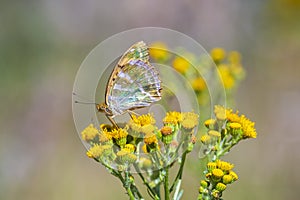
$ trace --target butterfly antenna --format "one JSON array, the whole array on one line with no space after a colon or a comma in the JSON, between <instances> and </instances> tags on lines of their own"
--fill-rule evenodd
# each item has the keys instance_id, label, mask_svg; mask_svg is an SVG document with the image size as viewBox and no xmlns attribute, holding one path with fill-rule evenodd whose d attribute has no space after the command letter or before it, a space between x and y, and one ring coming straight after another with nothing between
<instances>
[{"instance_id":1,"label":"butterfly antenna","mask_svg":"<svg viewBox=\"0 0 300 200\"><path fill-rule=\"evenodd\" d=\"M91 102L84 102L75 100L74 103L85 104L90 104L88 105L94 104L92 105L97 105L97 103Z\"/></svg>"},{"instance_id":2,"label":"butterfly antenna","mask_svg":"<svg viewBox=\"0 0 300 200\"><path fill-rule=\"evenodd\" d=\"M74 92L72 92L72 96L73 95L77 97L82 100L84 101L79 101L75 100L74 103L85 104L92 104L97 105L97 103L93 102L90 101L86 99L82 96Z\"/></svg>"}]
</instances>

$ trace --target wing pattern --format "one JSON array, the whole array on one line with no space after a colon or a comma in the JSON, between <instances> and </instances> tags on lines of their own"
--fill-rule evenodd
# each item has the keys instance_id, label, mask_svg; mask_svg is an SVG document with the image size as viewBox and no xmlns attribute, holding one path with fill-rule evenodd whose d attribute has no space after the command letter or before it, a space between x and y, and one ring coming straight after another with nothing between
<instances>
[{"instance_id":1,"label":"wing pattern","mask_svg":"<svg viewBox=\"0 0 300 200\"><path fill-rule=\"evenodd\" d=\"M152 103L157 101L161 99L161 81L158 75L158 71L150 64L147 61L148 57L147 59L130 59L127 63L122 66L117 66L115 69L115 74L111 78L113 83L111 83L106 92L106 103L108 107L114 115L120 115L128 110L132 110L148 106Z\"/></svg>"}]
</instances>

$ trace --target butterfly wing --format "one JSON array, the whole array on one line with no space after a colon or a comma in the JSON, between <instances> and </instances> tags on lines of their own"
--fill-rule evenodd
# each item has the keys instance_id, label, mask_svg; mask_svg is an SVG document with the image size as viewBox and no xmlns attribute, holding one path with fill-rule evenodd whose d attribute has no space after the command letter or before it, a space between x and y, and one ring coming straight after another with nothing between
<instances>
[{"instance_id":1,"label":"butterfly wing","mask_svg":"<svg viewBox=\"0 0 300 200\"><path fill-rule=\"evenodd\" d=\"M159 79L158 72L152 65L145 61L140 59L132 59L122 66L118 65L115 69L107 88L106 95L106 103L108 107L114 115L120 115L128 110L132 110L148 106L152 103L157 101L161 99L161 80Z\"/></svg>"},{"instance_id":2,"label":"butterfly wing","mask_svg":"<svg viewBox=\"0 0 300 200\"><path fill-rule=\"evenodd\" d=\"M119 66L123 66L129 62L129 60L141 60L145 62L149 62L149 51L147 45L142 41L140 41L131 46L123 55L120 59L118 63Z\"/></svg>"}]
</instances>

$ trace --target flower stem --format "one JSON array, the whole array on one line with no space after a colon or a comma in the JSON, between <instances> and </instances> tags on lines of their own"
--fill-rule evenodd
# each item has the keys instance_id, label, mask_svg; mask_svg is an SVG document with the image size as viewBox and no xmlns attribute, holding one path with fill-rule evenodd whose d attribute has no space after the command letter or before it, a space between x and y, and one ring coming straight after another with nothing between
<instances>
[{"instance_id":1,"label":"flower stem","mask_svg":"<svg viewBox=\"0 0 300 200\"><path fill-rule=\"evenodd\" d=\"M141 179L146 186L147 188L150 192L155 198L155 199L159 199L159 198L153 189L151 188L141 172L137 165L138 164L134 164L134 167Z\"/></svg>"},{"instance_id":2,"label":"flower stem","mask_svg":"<svg viewBox=\"0 0 300 200\"><path fill-rule=\"evenodd\" d=\"M169 200L170 199L169 184L169 165L165 168L166 176L165 174L164 184L165 198L165 200Z\"/></svg>"},{"instance_id":3,"label":"flower stem","mask_svg":"<svg viewBox=\"0 0 300 200\"><path fill-rule=\"evenodd\" d=\"M135 200L134 196L131 190L131 187L128 187L127 190L127 192L130 198L130 200Z\"/></svg>"},{"instance_id":4,"label":"flower stem","mask_svg":"<svg viewBox=\"0 0 300 200\"><path fill-rule=\"evenodd\" d=\"M177 183L178 181L182 179L183 170L186 158L187 152L185 151L182 156L182 160L180 166L180 167L177 174L175 179L169 191L171 193L173 191L174 187Z\"/></svg>"},{"instance_id":5,"label":"flower stem","mask_svg":"<svg viewBox=\"0 0 300 200\"><path fill-rule=\"evenodd\" d=\"M131 187L132 185L130 180L129 173L128 171L125 171L125 181L124 186L126 189L127 193L130 198L130 200L135 200L135 198L132 192Z\"/></svg>"}]
</instances>

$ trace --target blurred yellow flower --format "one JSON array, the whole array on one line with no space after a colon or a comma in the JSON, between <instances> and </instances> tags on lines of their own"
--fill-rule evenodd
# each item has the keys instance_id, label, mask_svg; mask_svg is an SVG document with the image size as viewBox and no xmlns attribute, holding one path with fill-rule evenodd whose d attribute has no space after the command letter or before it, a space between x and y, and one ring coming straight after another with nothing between
<instances>
[{"instance_id":1,"label":"blurred yellow flower","mask_svg":"<svg viewBox=\"0 0 300 200\"><path fill-rule=\"evenodd\" d=\"M233 122L229 124L229 127L233 129L240 129L241 128L241 124L239 123Z\"/></svg>"},{"instance_id":2,"label":"blurred yellow flower","mask_svg":"<svg viewBox=\"0 0 300 200\"><path fill-rule=\"evenodd\" d=\"M192 88L196 91L202 91L206 89L206 84L203 78L201 77L199 77L197 78L192 81Z\"/></svg>"},{"instance_id":3,"label":"blurred yellow flower","mask_svg":"<svg viewBox=\"0 0 300 200\"><path fill-rule=\"evenodd\" d=\"M185 74L188 69L189 69L190 65L189 61L182 57L176 57L173 61L173 66L175 70L182 74Z\"/></svg>"},{"instance_id":4,"label":"blurred yellow flower","mask_svg":"<svg viewBox=\"0 0 300 200\"><path fill-rule=\"evenodd\" d=\"M235 51L231 51L230 53L229 51L228 57L228 61L232 64L240 64L241 60L241 56L239 52Z\"/></svg>"},{"instance_id":5,"label":"blurred yellow flower","mask_svg":"<svg viewBox=\"0 0 300 200\"><path fill-rule=\"evenodd\" d=\"M207 128L211 129L215 127L214 126L216 122L216 120L214 119L209 119L205 121L204 124Z\"/></svg>"},{"instance_id":6,"label":"blurred yellow flower","mask_svg":"<svg viewBox=\"0 0 300 200\"><path fill-rule=\"evenodd\" d=\"M143 134L147 134L152 133L157 129L156 126L155 126L151 124L147 124L143 126L142 125L140 129Z\"/></svg>"},{"instance_id":7,"label":"blurred yellow flower","mask_svg":"<svg viewBox=\"0 0 300 200\"><path fill-rule=\"evenodd\" d=\"M230 71L230 70L227 65L223 64L221 64L218 68L220 75L224 85L225 89L229 89L233 88L235 84L235 80Z\"/></svg>"},{"instance_id":8,"label":"blurred yellow flower","mask_svg":"<svg viewBox=\"0 0 300 200\"><path fill-rule=\"evenodd\" d=\"M167 60L169 57L168 47L167 47L165 43L161 42L155 42L150 45L149 52L150 55L154 60L163 61Z\"/></svg>"},{"instance_id":9,"label":"blurred yellow flower","mask_svg":"<svg viewBox=\"0 0 300 200\"><path fill-rule=\"evenodd\" d=\"M207 145L208 144L211 142L211 137L208 135L206 134L202 136L201 137L200 139L202 143Z\"/></svg>"},{"instance_id":10,"label":"blurred yellow flower","mask_svg":"<svg viewBox=\"0 0 300 200\"><path fill-rule=\"evenodd\" d=\"M183 120L182 120L181 124L183 128L187 130L191 130L197 126L198 124L198 120L199 116L196 114L192 112L185 112L187 113L182 113Z\"/></svg>"},{"instance_id":11,"label":"blurred yellow flower","mask_svg":"<svg viewBox=\"0 0 300 200\"><path fill-rule=\"evenodd\" d=\"M226 55L226 53L224 49L222 48L213 48L210 53L213 60L217 63L218 63L224 59Z\"/></svg>"},{"instance_id":12,"label":"blurred yellow flower","mask_svg":"<svg viewBox=\"0 0 300 200\"><path fill-rule=\"evenodd\" d=\"M215 105L214 108L214 113L215 115L218 120L222 120L222 121L226 119L226 110L223 106L217 105Z\"/></svg>"},{"instance_id":13,"label":"blurred yellow flower","mask_svg":"<svg viewBox=\"0 0 300 200\"><path fill-rule=\"evenodd\" d=\"M221 133L215 130L209 130L208 133L208 135L214 138L220 138L221 137Z\"/></svg>"},{"instance_id":14,"label":"blurred yellow flower","mask_svg":"<svg viewBox=\"0 0 300 200\"><path fill-rule=\"evenodd\" d=\"M95 128L93 124L90 124L89 126L84 129L81 133L81 135L82 139L89 142L90 141L94 139L95 139L96 136L100 134L99 133L98 129Z\"/></svg>"},{"instance_id":15,"label":"blurred yellow flower","mask_svg":"<svg viewBox=\"0 0 300 200\"><path fill-rule=\"evenodd\" d=\"M87 155L88 157L93 158L99 159L101 156L103 152L103 149L100 145L96 144L88 150Z\"/></svg>"}]
</instances>

